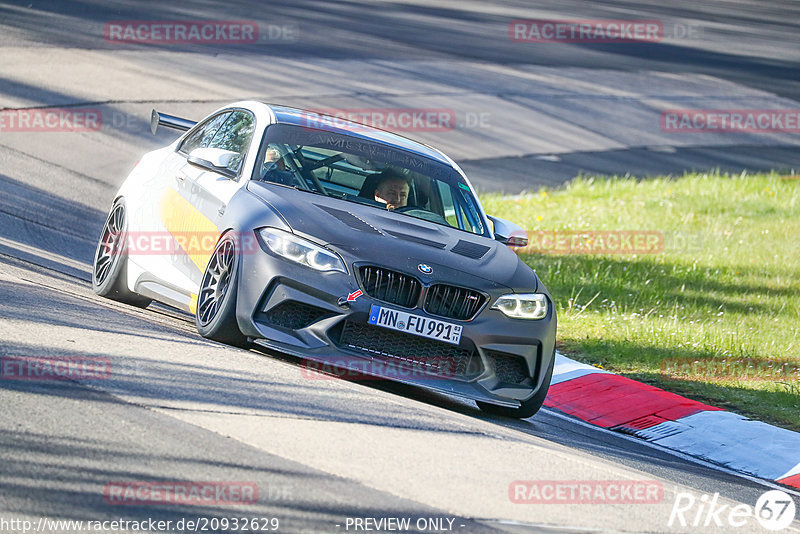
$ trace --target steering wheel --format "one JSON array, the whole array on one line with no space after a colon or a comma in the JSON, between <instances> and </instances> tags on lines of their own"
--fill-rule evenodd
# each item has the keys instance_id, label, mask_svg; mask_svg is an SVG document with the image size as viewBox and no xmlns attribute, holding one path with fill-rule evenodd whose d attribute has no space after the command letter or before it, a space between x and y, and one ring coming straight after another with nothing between
<instances>
[{"instance_id":1,"label":"steering wheel","mask_svg":"<svg viewBox=\"0 0 800 534\"><path fill-rule=\"evenodd\" d=\"M394 209L393 211L398 213L402 213L414 210L428 211L423 209L416 206L405 206L403 207Z\"/></svg>"}]
</instances>

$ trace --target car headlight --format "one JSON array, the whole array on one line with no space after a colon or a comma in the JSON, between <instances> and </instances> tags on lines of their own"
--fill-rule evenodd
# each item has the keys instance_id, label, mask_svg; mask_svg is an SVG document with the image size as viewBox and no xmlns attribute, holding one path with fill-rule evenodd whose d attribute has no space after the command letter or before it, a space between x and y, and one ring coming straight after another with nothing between
<instances>
[{"instance_id":1,"label":"car headlight","mask_svg":"<svg viewBox=\"0 0 800 534\"><path fill-rule=\"evenodd\" d=\"M509 294L499 297L492 308L501 311L508 317L526 319L541 319L546 317L548 308L547 297L543 294Z\"/></svg>"},{"instance_id":2,"label":"car headlight","mask_svg":"<svg viewBox=\"0 0 800 534\"><path fill-rule=\"evenodd\" d=\"M270 228L265 228L258 231L264 242L272 252L287 259L319 271L339 271L347 274L347 270L343 261L336 253L298 236L281 230Z\"/></svg>"}]
</instances>

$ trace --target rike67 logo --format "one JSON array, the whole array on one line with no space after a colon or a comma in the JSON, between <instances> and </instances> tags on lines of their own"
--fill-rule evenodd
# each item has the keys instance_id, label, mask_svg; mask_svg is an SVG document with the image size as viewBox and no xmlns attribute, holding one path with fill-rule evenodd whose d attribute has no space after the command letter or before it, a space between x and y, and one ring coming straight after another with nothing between
<instances>
[{"instance_id":1,"label":"rike67 logo","mask_svg":"<svg viewBox=\"0 0 800 534\"><path fill-rule=\"evenodd\" d=\"M732 506L720 502L720 497L717 492L712 496L704 494L698 498L691 493L683 492L677 494L669 517L668 526L695 527L728 527L739 528L752 525L753 516L762 527L771 531L779 531L788 527L796 517L796 506L791 496L785 492L778 490L770 490L760 496L754 507L746 504L740 504Z\"/></svg>"}]
</instances>

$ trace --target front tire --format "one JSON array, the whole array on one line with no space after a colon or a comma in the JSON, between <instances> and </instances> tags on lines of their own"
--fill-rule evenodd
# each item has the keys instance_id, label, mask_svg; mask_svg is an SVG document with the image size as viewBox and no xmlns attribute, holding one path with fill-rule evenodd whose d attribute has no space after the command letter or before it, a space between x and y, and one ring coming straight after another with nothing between
<instances>
[{"instance_id":1,"label":"front tire","mask_svg":"<svg viewBox=\"0 0 800 534\"><path fill-rule=\"evenodd\" d=\"M196 326L198 331L203 337L234 346L244 347L248 345L246 337L241 334L236 318L236 311L237 275L240 256L236 241L230 232L223 236L218 242L206 268L200 287L196 310Z\"/></svg>"},{"instance_id":2,"label":"front tire","mask_svg":"<svg viewBox=\"0 0 800 534\"><path fill-rule=\"evenodd\" d=\"M127 285L127 268L128 260L126 236L127 226L127 214L124 200L120 198L114 203L104 226L95 252L92 273L92 288L96 294L118 301L144 308L150 304L152 300L130 291Z\"/></svg>"},{"instance_id":3,"label":"front tire","mask_svg":"<svg viewBox=\"0 0 800 534\"><path fill-rule=\"evenodd\" d=\"M550 364L546 373L545 379L541 388L534 396L527 400L522 402L520 406L516 408L505 407L479 401L476 401L479 408L483 411L490 414L522 419L530 417L536 414L541 407L548 393L554 367L555 357L554 353Z\"/></svg>"}]
</instances>

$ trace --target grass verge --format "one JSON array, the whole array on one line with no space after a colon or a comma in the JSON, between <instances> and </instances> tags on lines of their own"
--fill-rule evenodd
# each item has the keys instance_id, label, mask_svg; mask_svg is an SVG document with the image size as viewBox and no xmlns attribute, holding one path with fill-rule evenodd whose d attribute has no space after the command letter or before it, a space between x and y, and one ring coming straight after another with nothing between
<instances>
[{"instance_id":1,"label":"grass verge","mask_svg":"<svg viewBox=\"0 0 800 534\"><path fill-rule=\"evenodd\" d=\"M703 173L638 181L631 178L576 178L564 188L511 197L492 194L481 195L486 212L515 222L527 230L533 247L519 252L522 259L537 271L554 298L559 313L558 349L577 359L665 389L800 432L800 177L775 174L729 175Z\"/></svg>"}]
</instances>

